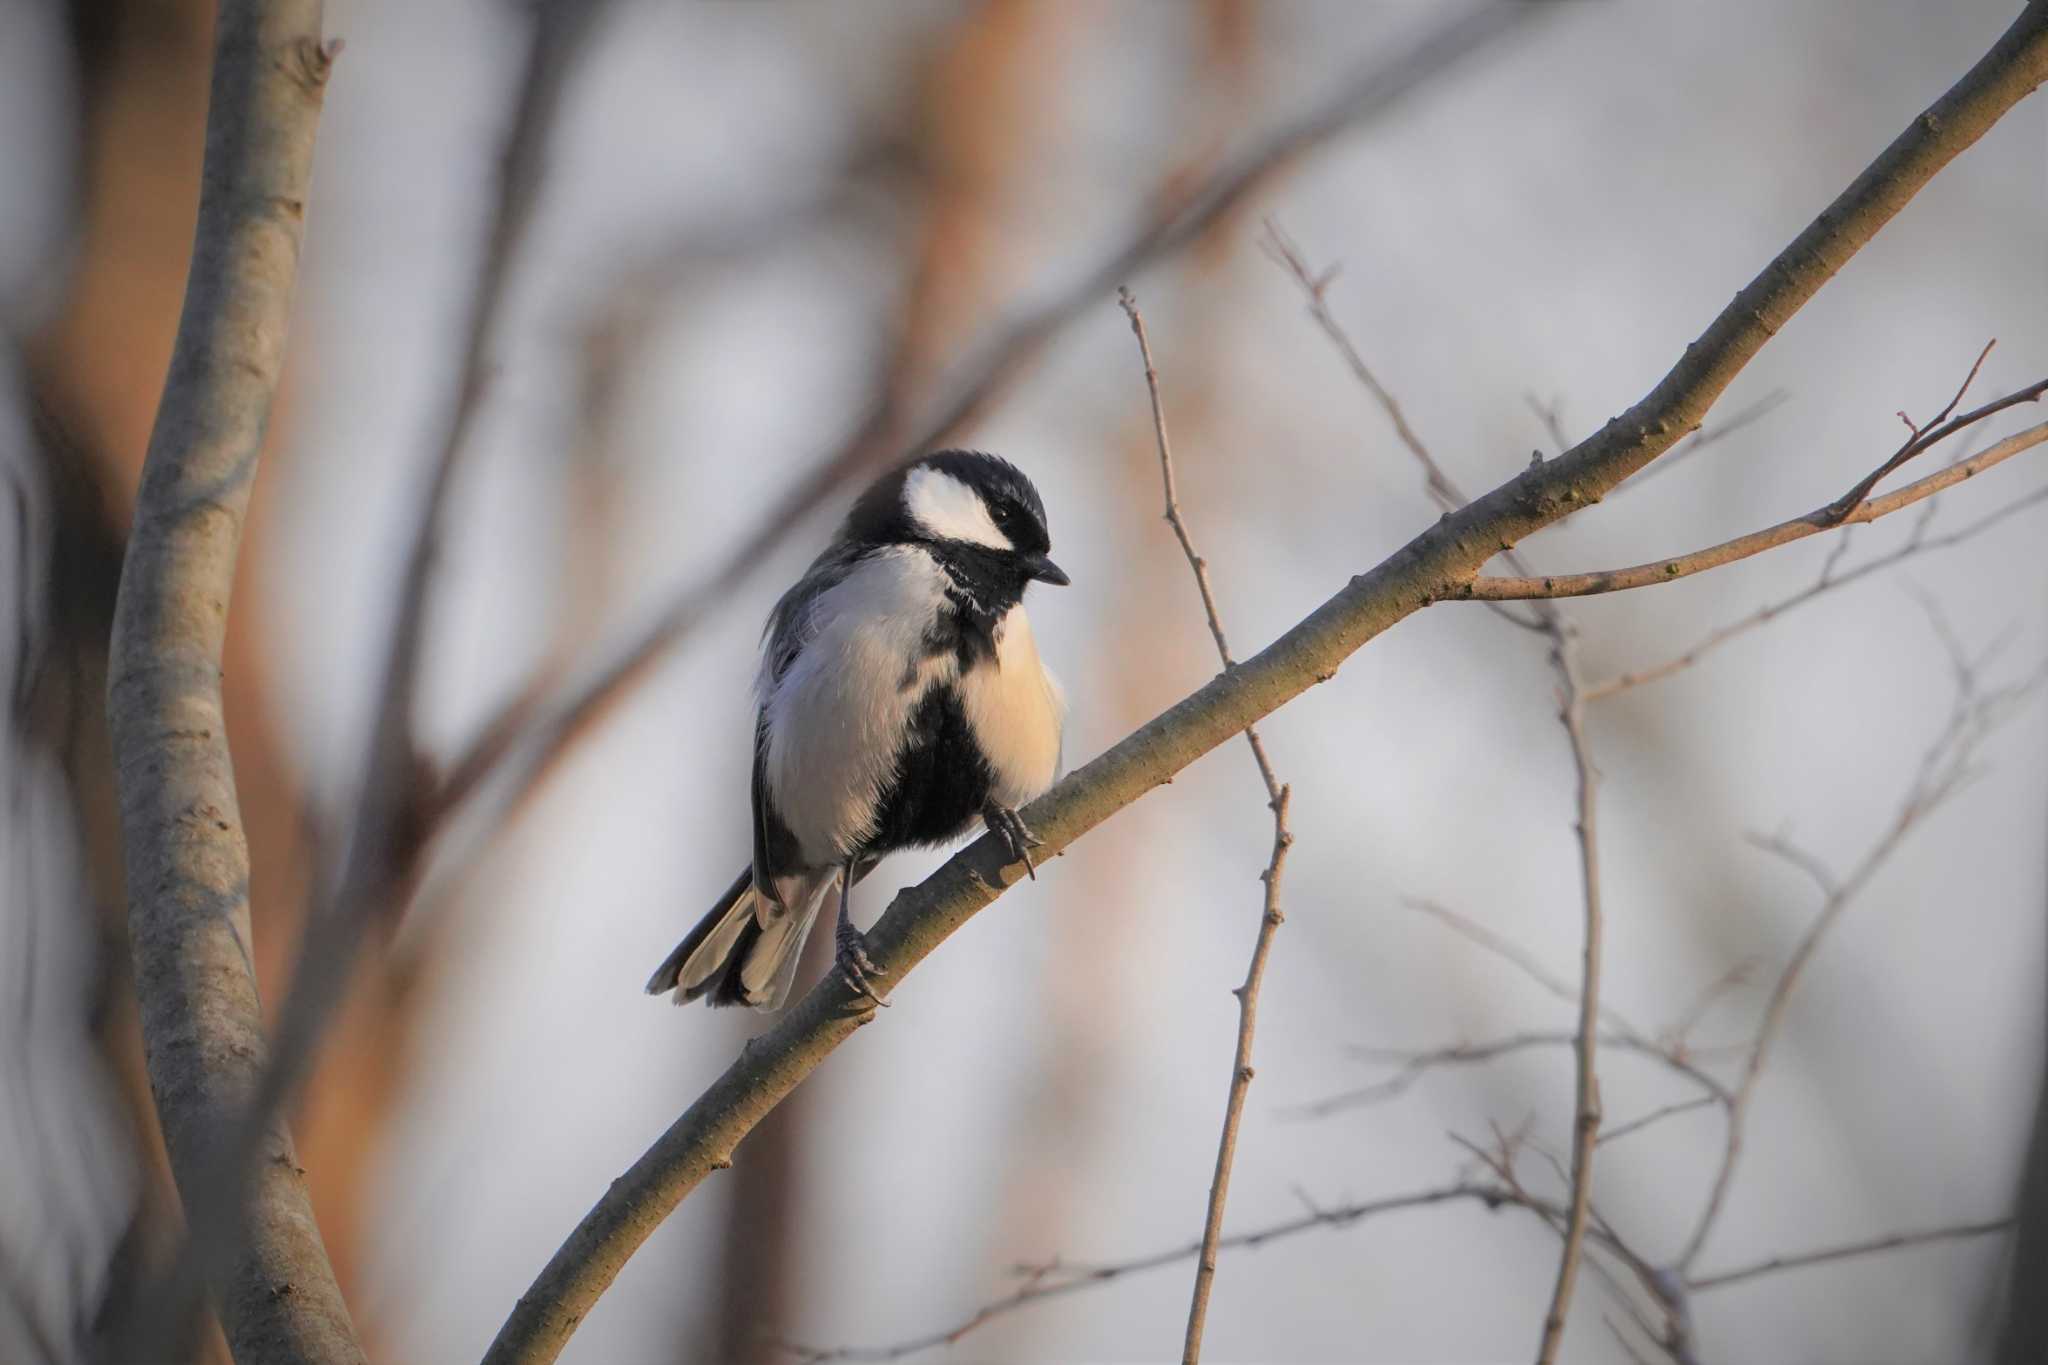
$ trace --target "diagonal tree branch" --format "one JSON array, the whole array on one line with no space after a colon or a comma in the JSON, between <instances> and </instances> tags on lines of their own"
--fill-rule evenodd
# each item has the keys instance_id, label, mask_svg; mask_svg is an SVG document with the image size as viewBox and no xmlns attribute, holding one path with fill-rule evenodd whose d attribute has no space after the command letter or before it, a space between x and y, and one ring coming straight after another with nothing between
<instances>
[{"instance_id":1,"label":"diagonal tree branch","mask_svg":"<svg viewBox=\"0 0 2048 1365\"><path fill-rule=\"evenodd\" d=\"M1360 575L1269 647L1220 676L1062 781L1025 814L1051 856L1248 726L1327 679L1362 645L1429 604L1458 596L1489 558L1535 530L1599 499L1699 425L1715 399L1775 332L1942 168L2048 76L2048 0L2033 0L1991 51L1901 135L1722 312L1649 395L1569 452L1530 469L1434 525L1372 570ZM732 1151L754 1125L875 1012L835 979L827 979L759 1036L600 1199L514 1308L485 1359L493 1365L551 1361L634 1250L710 1173L730 1165ZM900 983L936 946L1023 875L1022 864L1008 865L999 840L981 838L922 883L900 895L868 934L869 949L890 983Z\"/></svg>"},{"instance_id":2,"label":"diagonal tree branch","mask_svg":"<svg viewBox=\"0 0 2048 1365\"><path fill-rule=\"evenodd\" d=\"M249 945L248 858L221 711L220 673L225 621L241 526L282 362L323 91L337 48L323 41L319 0L223 0L218 17L198 220L188 287L164 394L152 434L119 593L110 653L108 707L117 770L136 978L151 1083L178 1185L189 1201L219 1190L217 1148L256 1093L268 1054ZM304 1179L283 1124L272 1123L259 1136L264 1159L231 1189L248 1199L221 1212L242 1234L198 1249L232 1349L239 1361L360 1362L363 1358L313 1219Z\"/></svg>"}]
</instances>

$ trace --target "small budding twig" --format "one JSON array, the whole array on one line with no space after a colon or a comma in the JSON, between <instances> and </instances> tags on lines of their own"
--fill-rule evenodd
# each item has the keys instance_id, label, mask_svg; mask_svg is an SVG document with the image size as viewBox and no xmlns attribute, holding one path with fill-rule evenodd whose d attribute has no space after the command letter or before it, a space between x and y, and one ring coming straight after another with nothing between
<instances>
[{"instance_id":1,"label":"small budding twig","mask_svg":"<svg viewBox=\"0 0 2048 1365\"><path fill-rule=\"evenodd\" d=\"M1244 734L1267 792L1274 828L1272 852L1260 879L1265 887L1259 927L1244 982L1232 992L1238 1001L1239 1019L1231 1079L1183 1347L1183 1365L1199 1362L1207 1310L1215 1275L1229 1184L1245 1100L1253 1076L1252 1057L1259 996L1272 943L1284 916L1280 907L1281 879L1293 838L1288 823L1291 790L1279 781L1257 728L1247 727ZM1141 353L1161 468L1165 513L1193 573L1216 650L1226 671L1235 666L1212 589L1206 560L1197 552L1179 504L1169 437L1149 342L1136 299L1128 289L1119 288L1119 302L1127 316Z\"/></svg>"},{"instance_id":2,"label":"small budding twig","mask_svg":"<svg viewBox=\"0 0 2048 1365\"><path fill-rule=\"evenodd\" d=\"M1832 521L1839 522L1855 509L1875 486L1896 469L1948 435L2017 402L2030 401L2041 393L2039 385L2024 396L2015 395L1999 400L1959 419L1951 426L1944 426L1975 379L1996 343L1995 337L1987 343L1975 360L1955 394L1941 411L1927 423L1916 424L1902 411L1899 415L1908 427L1909 437L1896 453L1851 488L1827 510Z\"/></svg>"}]
</instances>

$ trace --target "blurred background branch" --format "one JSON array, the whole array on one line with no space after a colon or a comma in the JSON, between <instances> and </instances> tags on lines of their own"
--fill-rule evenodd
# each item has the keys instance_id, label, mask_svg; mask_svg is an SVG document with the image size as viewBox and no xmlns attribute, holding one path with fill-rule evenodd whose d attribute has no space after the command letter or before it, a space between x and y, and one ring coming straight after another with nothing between
<instances>
[{"instance_id":1,"label":"blurred background branch","mask_svg":"<svg viewBox=\"0 0 2048 1365\"><path fill-rule=\"evenodd\" d=\"M240 1360L360 1361L364 1358L323 1248L289 1135L262 1110L247 1144L223 1143L255 1101L268 1051L259 1007L247 903L250 877L218 681L242 518L283 362L323 89L337 49L323 37L319 2L271 6L227 1L218 16L198 223L184 307L144 470L112 624L107 695L113 762L120 794L136 984L152 1090L181 1194L193 1220L212 1220L217 1236L199 1238L189 1259L207 1279L231 1346ZM126 1343L129 1356L173 1337L181 1312Z\"/></svg>"}]
</instances>

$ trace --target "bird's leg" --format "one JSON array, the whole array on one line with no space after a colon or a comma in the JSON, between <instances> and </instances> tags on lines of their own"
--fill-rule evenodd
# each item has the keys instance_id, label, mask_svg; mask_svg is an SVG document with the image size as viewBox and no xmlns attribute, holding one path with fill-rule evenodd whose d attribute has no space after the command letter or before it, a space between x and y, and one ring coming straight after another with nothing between
<instances>
[{"instance_id":1,"label":"bird's leg","mask_svg":"<svg viewBox=\"0 0 2048 1365\"><path fill-rule=\"evenodd\" d=\"M887 1007L889 1002L880 998L870 985L868 977L887 975L866 954L864 937L851 921L849 903L850 887L854 877L856 859L849 858L841 868L841 886L835 937L837 970L852 989L878 1006Z\"/></svg>"},{"instance_id":2,"label":"bird's leg","mask_svg":"<svg viewBox=\"0 0 2048 1365\"><path fill-rule=\"evenodd\" d=\"M1027 826L1018 812L991 799L984 807L983 818L987 828L1003 839L1013 860L1022 861L1027 869L1027 874L1035 880L1035 865L1029 850L1044 843Z\"/></svg>"}]
</instances>

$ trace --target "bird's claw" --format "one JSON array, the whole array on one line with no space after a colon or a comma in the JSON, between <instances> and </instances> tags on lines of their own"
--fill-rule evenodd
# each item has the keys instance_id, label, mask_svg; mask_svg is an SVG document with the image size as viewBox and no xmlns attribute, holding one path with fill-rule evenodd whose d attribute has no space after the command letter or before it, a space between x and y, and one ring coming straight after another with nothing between
<instances>
[{"instance_id":1,"label":"bird's claw","mask_svg":"<svg viewBox=\"0 0 2048 1365\"><path fill-rule=\"evenodd\" d=\"M885 976L886 972L875 964L866 952L864 936L848 922L841 922L835 933L836 949L835 962L838 973L855 992L881 1008L890 1004L876 993L868 978Z\"/></svg>"},{"instance_id":2,"label":"bird's claw","mask_svg":"<svg viewBox=\"0 0 2048 1365\"><path fill-rule=\"evenodd\" d=\"M1028 876L1035 881L1036 875L1035 863L1030 854L1030 848L1041 846L1043 842L1028 826L1017 811L1007 807L991 804L984 813L985 824L1003 840L1013 860L1020 861L1026 866Z\"/></svg>"}]
</instances>

